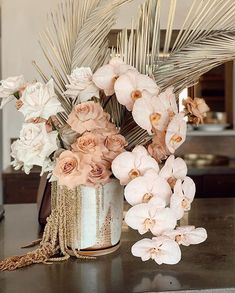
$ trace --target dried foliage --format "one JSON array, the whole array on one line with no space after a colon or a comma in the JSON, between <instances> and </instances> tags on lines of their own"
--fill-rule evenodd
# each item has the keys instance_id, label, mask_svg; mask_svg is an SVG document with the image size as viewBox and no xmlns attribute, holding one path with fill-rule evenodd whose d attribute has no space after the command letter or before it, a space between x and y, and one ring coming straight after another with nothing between
<instances>
[{"instance_id":1,"label":"dried foliage","mask_svg":"<svg viewBox=\"0 0 235 293\"><path fill-rule=\"evenodd\" d=\"M110 53L107 36L115 22L115 16L116 10L120 5L130 0L88 0L84 1L76 0L66 0L59 5L56 11L48 16L48 25L41 37L40 44L51 70L57 89L57 93L64 108L67 114L71 111L72 102L62 94L65 89L65 86L68 82L67 75L70 75L73 69L77 67L88 66L93 70L103 65L108 60ZM49 79L35 62L34 65L45 82ZM66 116L61 118L66 119Z\"/></svg>"},{"instance_id":2,"label":"dried foliage","mask_svg":"<svg viewBox=\"0 0 235 293\"><path fill-rule=\"evenodd\" d=\"M122 31L118 38L118 52L128 64L135 66L140 72L154 76L157 83L163 90L169 86L174 86L176 93L178 93L183 89L196 83L200 76L211 69L225 62L235 58L235 6L233 0L194 0L182 25L178 32L175 40L173 40L173 34L177 5L180 1L174 0L170 1L169 11L166 32L164 40L160 40L162 36L160 32L162 28L160 19L161 13L161 6L164 1L158 0L148 0L141 6L139 17L135 26L133 24L129 37L127 30Z\"/></svg>"}]
</instances>

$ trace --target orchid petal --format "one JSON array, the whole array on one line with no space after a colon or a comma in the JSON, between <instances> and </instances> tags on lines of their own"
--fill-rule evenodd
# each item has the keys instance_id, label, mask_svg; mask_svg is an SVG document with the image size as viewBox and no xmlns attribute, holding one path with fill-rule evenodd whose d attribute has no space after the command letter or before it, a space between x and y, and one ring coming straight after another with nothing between
<instances>
[{"instance_id":1,"label":"orchid petal","mask_svg":"<svg viewBox=\"0 0 235 293\"><path fill-rule=\"evenodd\" d=\"M183 118L183 114L181 113L175 115L169 124L167 129L165 141L168 148L171 153L174 153L177 148L184 142L186 138L186 134L187 126L186 122Z\"/></svg>"},{"instance_id":2,"label":"orchid petal","mask_svg":"<svg viewBox=\"0 0 235 293\"><path fill-rule=\"evenodd\" d=\"M116 75L113 67L109 64L107 64L97 70L94 74L92 78L93 81L97 87L103 90L107 96L112 96L110 95L114 94L114 84Z\"/></svg>"},{"instance_id":3,"label":"orchid petal","mask_svg":"<svg viewBox=\"0 0 235 293\"><path fill-rule=\"evenodd\" d=\"M135 158L131 152L123 152L114 159L112 163L112 171L115 177L119 179L121 184L124 185L128 183L131 179L129 176L129 172L134 168L135 164Z\"/></svg>"}]
</instances>

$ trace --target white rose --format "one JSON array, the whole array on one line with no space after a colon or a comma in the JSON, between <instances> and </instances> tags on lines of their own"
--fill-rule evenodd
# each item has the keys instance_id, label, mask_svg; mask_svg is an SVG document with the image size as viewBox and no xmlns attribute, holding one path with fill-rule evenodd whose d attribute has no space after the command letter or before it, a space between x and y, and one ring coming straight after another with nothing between
<instances>
[{"instance_id":1,"label":"white rose","mask_svg":"<svg viewBox=\"0 0 235 293\"><path fill-rule=\"evenodd\" d=\"M27 174L34 165L41 166L44 170L47 169L46 166L50 165L50 161L51 161L49 157L52 153L58 149L57 142L57 135L58 135L57 131L53 131L47 134L45 123L40 123L36 124L30 123L25 123L20 133L20 139L12 144L12 151L11 155L14 159L12 165L19 170L22 166Z\"/></svg>"},{"instance_id":2,"label":"white rose","mask_svg":"<svg viewBox=\"0 0 235 293\"><path fill-rule=\"evenodd\" d=\"M67 90L65 93L65 95L74 99L78 97L78 102L85 102L87 101L93 97L95 97L99 98L99 90L93 82L92 79L93 74L92 73L91 69L88 67L80 67L82 68L77 68L73 70L72 74L68 77L68 79L70 83L69 85L66 85Z\"/></svg>"},{"instance_id":3,"label":"white rose","mask_svg":"<svg viewBox=\"0 0 235 293\"><path fill-rule=\"evenodd\" d=\"M24 78L21 74L21 76L10 77L6 79L1 81L0 90L0 109L6 104L12 100L14 99L14 97L13 95L19 91L21 87L25 84Z\"/></svg>"},{"instance_id":4,"label":"white rose","mask_svg":"<svg viewBox=\"0 0 235 293\"><path fill-rule=\"evenodd\" d=\"M64 111L55 93L54 88L54 83L52 79L45 85L41 84L43 83L38 82L27 86L23 93L21 100L23 104L19 110L21 112L24 114L26 120L33 118L38 118L38 117L42 118L47 119L51 116L63 111Z\"/></svg>"}]
</instances>

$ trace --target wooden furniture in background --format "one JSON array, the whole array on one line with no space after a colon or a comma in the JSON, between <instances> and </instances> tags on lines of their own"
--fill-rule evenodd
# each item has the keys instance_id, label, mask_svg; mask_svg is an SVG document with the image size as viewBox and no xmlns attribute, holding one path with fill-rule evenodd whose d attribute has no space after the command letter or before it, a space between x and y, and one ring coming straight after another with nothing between
<instances>
[{"instance_id":1,"label":"wooden furniture in background","mask_svg":"<svg viewBox=\"0 0 235 293\"><path fill-rule=\"evenodd\" d=\"M206 73L200 78L198 83L194 86L188 89L188 95L193 98L196 97L201 97L205 99L210 108L211 112L226 112L227 122L232 128L233 124L233 61L229 61L213 69Z\"/></svg>"},{"instance_id":2,"label":"wooden furniture in background","mask_svg":"<svg viewBox=\"0 0 235 293\"><path fill-rule=\"evenodd\" d=\"M40 179L40 169L33 169L29 175L27 175L22 171L15 171L12 167L8 167L2 174L3 188L3 198L4 204L28 203L36 203L37 195L38 188Z\"/></svg>"}]
</instances>

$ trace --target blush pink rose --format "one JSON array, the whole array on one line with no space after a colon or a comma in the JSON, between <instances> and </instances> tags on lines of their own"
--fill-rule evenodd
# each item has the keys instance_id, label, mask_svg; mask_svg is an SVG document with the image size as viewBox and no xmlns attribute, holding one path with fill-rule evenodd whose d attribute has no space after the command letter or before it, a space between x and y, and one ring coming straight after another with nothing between
<instances>
[{"instance_id":1,"label":"blush pink rose","mask_svg":"<svg viewBox=\"0 0 235 293\"><path fill-rule=\"evenodd\" d=\"M93 160L101 160L102 155L103 153L106 149L104 145L104 140L103 136L89 132L86 132L74 142L71 146L73 150L73 151L91 155Z\"/></svg>"},{"instance_id":2,"label":"blush pink rose","mask_svg":"<svg viewBox=\"0 0 235 293\"><path fill-rule=\"evenodd\" d=\"M163 131L159 131L155 130L155 134L153 137L152 143L148 146L148 151L151 156L159 163L160 163L167 158L170 154L165 142L165 132Z\"/></svg>"},{"instance_id":3,"label":"blush pink rose","mask_svg":"<svg viewBox=\"0 0 235 293\"><path fill-rule=\"evenodd\" d=\"M108 114L103 112L103 109L99 103L95 103L94 101L89 101L75 106L70 114L69 114L67 122L71 127L72 129L80 134L81 134L87 131L91 131L96 129L105 128L106 125L109 119L109 115Z\"/></svg>"},{"instance_id":4,"label":"blush pink rose","mask_svg":"<svg viewBox=\"0 0 235 293\"><path fill-rule=\"evenodd\" d=\"M80 156L76 153L69 151L63 151L57 159L55 168L53 172L53 175L57 178L58 182L59 185L63 185L68 187L69 189L73 189L78 186L86 183L88 173L90 172L91 168L88 162L89 162L89 158L84 156Z\"/></svg>"},{"instance_id":5,"label":"blush pink rose","mask_svg":"<svg viewBox=\"0 0 235 293\"><path fill-rule=\"evenodd\" d=\"M97 163L93 162L91 164L91 169L87 177L86 185L90 186L94 186L96 187L108 183L110 179L110 177L112 173L109 169L109 165L104 161L102 161Z\"/></svg>"},{"instance_id":6,"label":"blush pink rose","mask_svg":"<svg viewBox=\"0 0 235 293\"><path fill-rule=\"evenodd\" d=\"M124 151L125 146L127 146L127 142L124 136L123 136L119 134L114 134L106 137L104 144L107 150L108 151L103 153L104 157L106 160L114 160L118 155Z\"/></svg>"}]
</instances>

